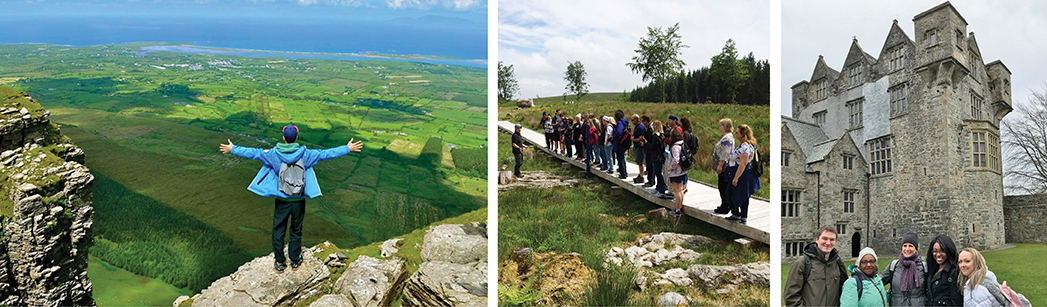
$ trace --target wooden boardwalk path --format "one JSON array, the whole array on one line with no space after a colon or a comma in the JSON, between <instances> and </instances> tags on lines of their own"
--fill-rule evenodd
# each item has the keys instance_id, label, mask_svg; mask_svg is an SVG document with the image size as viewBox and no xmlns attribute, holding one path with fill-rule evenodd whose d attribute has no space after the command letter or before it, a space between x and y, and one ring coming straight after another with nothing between
<instances>
[{"instance_id":1,"label":"wooden boardwalk path","mask_svg":"<svg viewBox=\"0 0 1047 307\"><path fill-rule=\"evenodd\" d=\"M773 216L769 201L761 198L751 197L747 224L730 222L726 220L727 214L717 214L712 211L718 207L721 201L717 187L690 179L687 192L684 197L684 214L741 235L766 244L770 244L770 237L769 233L772 223ZM629 176L626 180L617 178L617 167L614 175L593 168L592 173L629 191L657 205L671 209L675 207L673 201L659 198L652 194L640 184L636 184L631 181L639 172L638 166L631 161L627 161L627 169ZM536 132L525 127L521 129L522 138L533 147L547 153L584 170L585 163L554 153L545 148L545 138L543 133ZM503 131L513 133L515 124L507 121L498 121L498 128ZM497 150L509 150L501 148Z\"/></svg>"}]
</instances>

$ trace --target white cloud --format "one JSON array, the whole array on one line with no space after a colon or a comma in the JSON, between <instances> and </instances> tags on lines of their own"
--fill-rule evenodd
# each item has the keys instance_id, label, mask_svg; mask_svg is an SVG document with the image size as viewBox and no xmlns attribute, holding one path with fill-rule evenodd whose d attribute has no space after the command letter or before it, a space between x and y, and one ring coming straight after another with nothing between
<instances>
[{"instance_id":1,"label":"white cloud","mask_svg":"<svg viewBox=\"0 0 1047 307\"><path fill-rule=\"evenodd\" d=\"M620 92L644 85L640 75L631 72L625 64L630 62L640 38L646 35L648 26L666 28L679 21L683 42L691 47L683 50L683 59L687 64L686 69L690 70L709 65L709 58L718 53L728 38L734 38L742 55L752 51L758 59L767 59L769 52L769 4L765 1L730 2L718 1L643 1L614 0L610 1L571 2L551 1L499 2L499 60L512 65L520 81L521 95L525 97L561 95L564 91L563 76L569 61L581 61L586 69L591 92Z\"/></svg>"},{"instance_id":2,"label":"white cloud","mask_svg":"<svg viewBox=\"0 0 1047 307\"><path fill-rule=\"evenodd\" d=\"M388 7L396 9L403 8L428 9L434 7L438 7L451 8L457 10L463 10L481 7L487 2L483 0L387 0L386 3Z\"/></svg>"}]
</instances>

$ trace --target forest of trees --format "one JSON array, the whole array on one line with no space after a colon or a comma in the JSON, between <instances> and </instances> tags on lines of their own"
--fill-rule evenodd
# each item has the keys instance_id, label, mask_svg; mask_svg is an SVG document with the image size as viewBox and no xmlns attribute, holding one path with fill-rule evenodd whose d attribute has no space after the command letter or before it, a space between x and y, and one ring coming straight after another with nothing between
<instances>
[{"instance_id":1,"label":"forest of trees","mask_svg":"<svg viewBox=\"0 0 1047 307\"><path fill-rule=\"evenodd\" d=\"M770 99L770 69L768 60L756 60L752 53L740 59L735 58L733 67L726 69L720 69L716 58L724 55L724 61L729 65L730 56L723 53L714 58L712 67L704 67L691 71L683 71L667 80L665 84L665 102L693 103L739 104L744 105L769 105ZM647 102L654 102L661 101L661 84L657 81L653 81L645 86L639 87L632 91L628 101Z\"/></svg>"}]
</instances>

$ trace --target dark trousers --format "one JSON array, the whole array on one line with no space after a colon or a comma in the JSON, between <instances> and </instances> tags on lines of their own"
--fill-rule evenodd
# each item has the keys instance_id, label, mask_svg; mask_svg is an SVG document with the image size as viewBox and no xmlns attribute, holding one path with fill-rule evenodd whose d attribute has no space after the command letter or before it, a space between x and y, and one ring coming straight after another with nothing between
<instances>
[{"instance_id":1,"label":"dark trousers","mask_svg":"<svg viewBox=\"0 0 1047 307\"><path fill-rule=\"evenodd\" d=\"M520 167L522 166L523 162L523 156L522 152L514 152L515 163L514 170L514 175L518 177L521 177Z\"/></svg>"},{"instance_id":2,"label":"dark trousers","mask_svg":"<svg viewBox=\"0 0 1047 307\"><path fill-rule=\"evenodd\" d=\"M288 257L294 262L298 262L302 260L302 250L301 241L304 218L305 199L304 198L294 201L285 201L278 199L275 200L273 231L273 250L276 262L280 263L284 263L286 259L284 253L284 237L288 224L290 220L290 228Z\"/></svg>"},{"instance_id":3,"label":"dark trousers","mask_svg":"<svg viewBox=\"0 0 1047 307\"><path fill-rule=\"evenodd\" d=\"M573 155L573 143L571 139L565 136L564 141L564 145L567 157L568 156L569 157Z\"/></svg>"},{"instance_id":4,"label":"dark trousers","mask_svg":"<svg viewBox=\"0 0 1047 307\"><path fill-rule=\"evenodd\" d=\"M664 164L660 161L653 161L653 166L650 171L655 174L656 181L656 185L655 189L659 192L664 194L667 188L663 174L662 169Z\"/></svg>"},{"instance_id":5,"label":"dark trousers","mask_svg":"<svg viewBox=\"0 0 1047 307\"><path fill-rule=\"evenodd\" d=\"M749 204L750 191L753 178L752 170L748 168L741 170L736 166L729 168L729 180L733 181L734 176L737 171L743 171L742 175L739 178L737 185L730 185L730 181L728 182L729 186L732 203L732 215L747 218L747 215Z\"/></svg>"},{"instance_id":6,"label":"dark trousers","mask_svg":"<svg viewBox=\"0 0 1047 307\"><path fill-rule=\"evenodd\" d=\"M576 141L575 143L576 149L576 158L579 159L583 159L584 157L584 151L583 151L586 144L585 143L580 141Z\"/></svg>"},{"instance_id":7,"label":"dark trousers","mask_svg":"<svg viewBox=\"0 0 1047 307\"><path fill-rule=\"evenodd\" d=\"M553 139L552 140L553 135L550 133L545 133L545 138L547 146L547 149L552 149Z\"/></svg>"},{"instance_id":8,"label":"dark trousers","mask_svg":"<svg viewBox=\"0 0 1047 307\"><path fill-rule=\"evenodd\" d=\"M718 185L717 185L721 200L720 208L732 209L732 204L731 195L729 192L729 188L731 184L732 177L728 177L728 172L726 169L718 175Z\"/></svg>"},{"instance_id":9,"label":"dark trousers","mask_svg":"<svg viewBox=\"0 0 1047 307\"><path fill-rule=\"evenodd\" d=\"M659 171L655 169L660 170L660 168L656 168L653 160L655 159L652 154L646 153L645 161L645 165L646 177L647 182L656 182L656 177L655 173Z\"/></svg>"},{"instance_id":10,"label":"dark trousers","mask_svg":"<svg viewBox=\"0 0 1047 307\"><path fill-rule=\"evenodd\" d=\"M623 149L616 152L615 153L617 161L617 163L619 166L620 177L627 177L626 158L626 149Z\"/></svg>"}]
</instances>

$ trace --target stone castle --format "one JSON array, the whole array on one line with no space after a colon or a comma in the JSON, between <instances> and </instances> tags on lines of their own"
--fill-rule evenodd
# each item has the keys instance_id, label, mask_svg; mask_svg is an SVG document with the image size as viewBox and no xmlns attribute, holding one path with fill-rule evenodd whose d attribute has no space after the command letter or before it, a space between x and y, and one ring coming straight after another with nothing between
<instances>
[{"instance_id":1,"label":"stone castle","mask_svg":"<svg viewBox=\"0 0 1047 307\"><path fill-rule=\"evenodd\" d=\"M899 254L901 236L908 232L916 232L920 238L919 251L924 254L935 235L949 235L959 247L973 247L981 250L997 248L1005 244L1005 222L999 124L1002 118L1012 111L1010 70L999 59L985 64L974 34L966 31L967 21L948 1L914 16L915 32L912 39L894 22L877 57L867 54L854 39L840 72L830 68L820 56L809 81L802 81L792 86L792 118L782 116L782 156L782 259L795 259L820 225L835 225L838 231L837 248L842 257L856 257L862 247L871 246L881 255Z\"/></svg>"}]
</instances>

